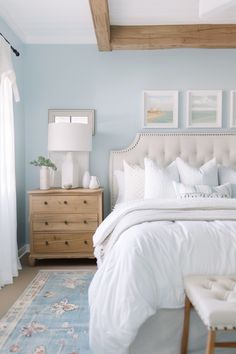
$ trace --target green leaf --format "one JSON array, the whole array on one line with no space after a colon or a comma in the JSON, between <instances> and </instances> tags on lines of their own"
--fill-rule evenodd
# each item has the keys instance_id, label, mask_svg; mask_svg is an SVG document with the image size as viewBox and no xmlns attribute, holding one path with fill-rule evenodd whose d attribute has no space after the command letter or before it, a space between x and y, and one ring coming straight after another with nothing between
<instances>
[{"instance_id":1,"label":"green leaf","mask_svg":"<svg viewBox=\"0 0 236 354\"><path fill-rule=\"evenodd\" d=\"M43 166L51 168L55 171L57 170L57 168L55 164L49 159L42 156L39 156L37 160L34 160L30 162L30 164L36 166L40 167Z\"/></svg>"}]
</instances>

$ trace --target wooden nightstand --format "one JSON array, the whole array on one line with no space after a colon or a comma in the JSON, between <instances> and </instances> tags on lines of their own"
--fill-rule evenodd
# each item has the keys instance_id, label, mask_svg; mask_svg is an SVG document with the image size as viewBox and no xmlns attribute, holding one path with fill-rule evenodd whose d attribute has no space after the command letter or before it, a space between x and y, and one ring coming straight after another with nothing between
<instances>
[{"instance_id":1,"label":"wooden nightstand","mask_svg":"<svg viewBox=\"0 0 236 354\"><path fill-rule=\"evenodd\" d=\"M78 188L69 190L60 189L38 190L29 191L29 214L30 236L30 252L29 261L31 265L34 265L36 259L52 258L94 258L93 251L92 237L98 225L102 222L103 214L103 189L98 189L94 190Z\"/></svg>"}]
</instances>

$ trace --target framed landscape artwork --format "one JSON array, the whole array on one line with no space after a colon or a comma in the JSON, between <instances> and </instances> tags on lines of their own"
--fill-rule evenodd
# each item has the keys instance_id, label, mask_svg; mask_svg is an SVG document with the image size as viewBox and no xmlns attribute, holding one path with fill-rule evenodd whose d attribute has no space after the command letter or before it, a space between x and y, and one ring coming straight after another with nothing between
<instances>
[{"instance_id":1,"label":"framed landscape artwork","mask_svg":"<svg viewBox=\"0 0 236 354\"><path fill-rule=\"evenodd\" d=\"M236 128L236 90L232 90L230 93L230 128Z\"/></svg>"},{"instance_id":2,"label":"framed landscape artwork","mask_svg":"<svg viewBox=\"0 0 236 354\"><path fill-rule=\"evenodd\" d=\"M192 128L213 128L222 127L222 91L218 90L192 90L187 92L187 127Z\"/></svg>"},{"instance_id":3,"label":"framed landscape artwork","mask_svg":"<svg viewBox=\"0 0 236 354\"><path fill-rule=\"evenodd\" d=\"M178 128L178 91L143 91L143 121L142 128Z\"/></svg>"}]
</instances>

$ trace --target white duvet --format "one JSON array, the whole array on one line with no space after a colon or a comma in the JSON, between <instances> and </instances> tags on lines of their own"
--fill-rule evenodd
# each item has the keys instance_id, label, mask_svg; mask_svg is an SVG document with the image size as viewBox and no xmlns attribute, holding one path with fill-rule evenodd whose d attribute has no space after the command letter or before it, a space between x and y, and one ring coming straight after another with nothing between
<instances>
[{"instance_id":1,"label":"white duvet","mask_svg":"<svg viewBox=\"0 0 236 354\"><path fill-rule=\"evenodd\" d=\"M99 263L99 268L91 284L89 291L90 319L90 345L94 354L126 354L141 325L160 308L178 308L183 306L184 297L183 286L183 276L189 274L236 274L236 199L198 199L189 201L177 200L158 201L148 200L131 202L119 206L110 214L100 226L94 236L94 244Z\"/></svg>"}]
</instances>

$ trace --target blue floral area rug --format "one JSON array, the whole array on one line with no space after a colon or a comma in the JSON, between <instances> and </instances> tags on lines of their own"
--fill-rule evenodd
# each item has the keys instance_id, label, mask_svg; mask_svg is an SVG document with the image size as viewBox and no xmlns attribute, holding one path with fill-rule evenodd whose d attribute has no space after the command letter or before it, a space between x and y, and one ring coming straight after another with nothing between
<instances>
[{"instance_id":1,"label":"blue floral area rug","mask_svg":"<svg viewBox=\"0 0 236 354\"><path fill-rule=\"evenodd\" d=\"M88 301L88 288L95 272L90 271L68 270L69 271L42 270L37 275L22 295L0 322L0 354L12 353L33 354L92 354L89 348L88 331L89 316Z\"/></svg>"}]
</instances>

